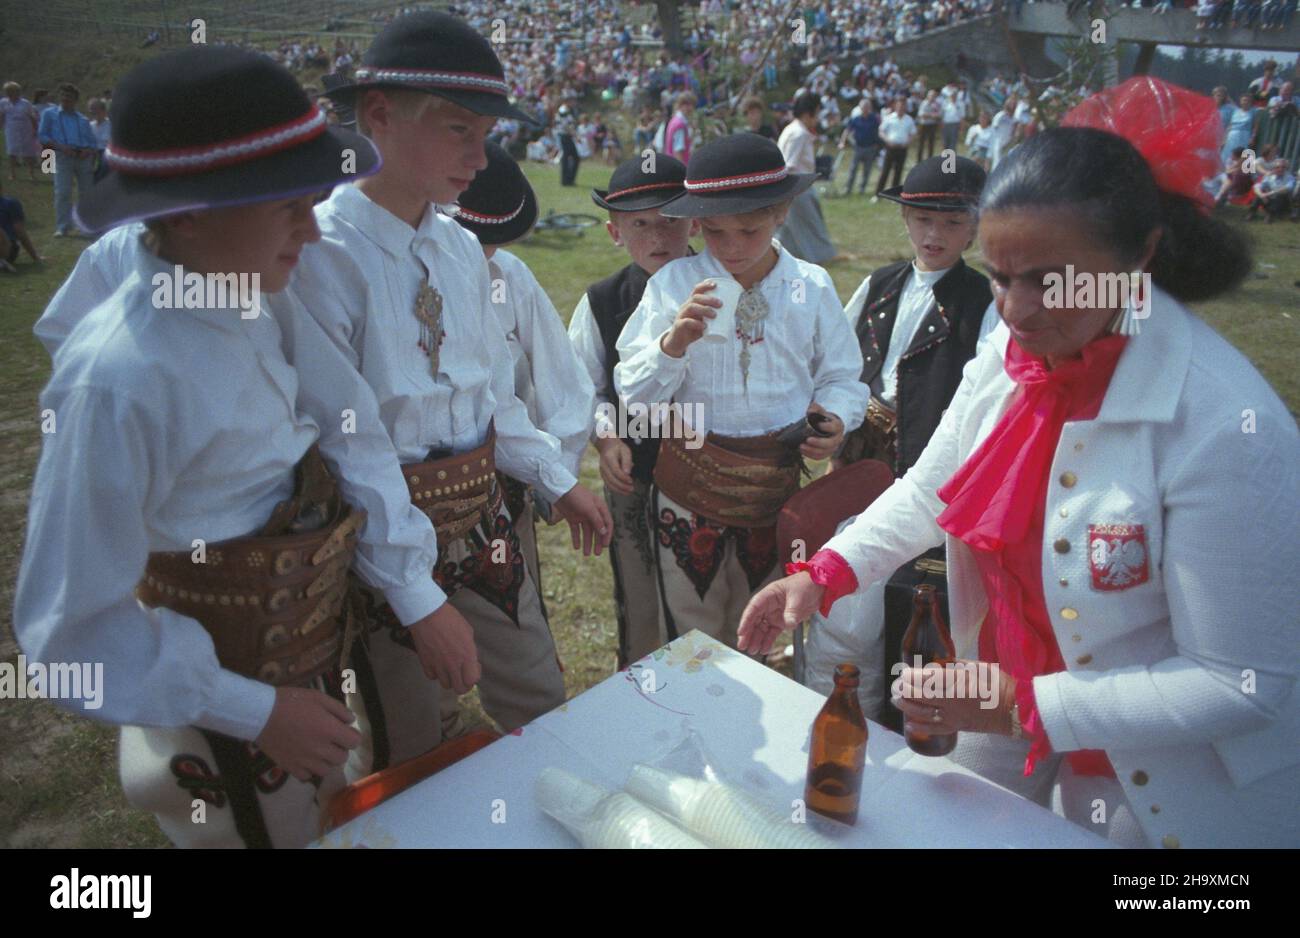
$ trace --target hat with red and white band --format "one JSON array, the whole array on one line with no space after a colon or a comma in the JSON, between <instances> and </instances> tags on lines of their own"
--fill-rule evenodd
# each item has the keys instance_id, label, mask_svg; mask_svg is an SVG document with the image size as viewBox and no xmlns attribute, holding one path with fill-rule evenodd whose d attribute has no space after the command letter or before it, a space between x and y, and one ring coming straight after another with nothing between
<instances>
[{"instance_id":1,"label":"hat with red and white band","mask_svg":"<svg viewBox=\"0 0 1300 938\"><path fill-rule=\"evenodd\" d=\"M265 56L236 48L195 45L156 57L126 74L114 92L111 116L111 138L103 157L109 171L84 193L76 209L80 224L92 231L180 212L287 198L318 192L375 172L381 163L372 143L357 134L329 126L326 116L311 100L288 71Z\"/></svg>"},{"instance_id":2,"label":"hat with red and white band","mask_svg":"<svg viewBox=\"0 0 1300 938\"><path fill-rule=\"evenodd\" d=\"M488 143L485 148L489 165L476 174L469 188L462 193L458 201L456 222L476 235L482 245L507 245L524 236L537 222L538 204L531 186L515 159L500 144Z\"/></svg>"},{"instance_id":3,"label":"hat with red and white band","mask_svg":"<svg viewBox=\"0 0 1300 938\"><path fill-rule=\"evenodd\" d=\"M686 166L678 159L656 151L643 152L623 161L612 173L608 190L594 189L591 198L599 206L610 211L633 212L663 207L685 193Z\"/></svg>"},{"instance_id":4,"label":"hat with red and white band","mask_svg":"<svg viewBox=\"0 0 1300 938\"><path fill-rule=\"evenodd\" d=\"M443 12L425 11L400 16L379 33L363 56L352 82L325 91L330 98L348 104L354 103L359 92L373 88L403 88L427 92L447 99L479 115L505 117L535 123L534 119L511 104L503 68L488 39L458 17Z\"/></svg>"},{"instance_id":5,"label":"hat with red and white band","mask_svg":"<svg viewBox=\"0 0 1300 938\"><path fill-rule=\"evenodd\" d=\"M663 210L664 215L675 217L705 217L746 213L790 200L807 189L816 178L815 174L789 172L779 146L772 140L754 133L742 132L719 138L704 145L691 155L685 181L685 194Z\"/></svg>"}]
</instances>

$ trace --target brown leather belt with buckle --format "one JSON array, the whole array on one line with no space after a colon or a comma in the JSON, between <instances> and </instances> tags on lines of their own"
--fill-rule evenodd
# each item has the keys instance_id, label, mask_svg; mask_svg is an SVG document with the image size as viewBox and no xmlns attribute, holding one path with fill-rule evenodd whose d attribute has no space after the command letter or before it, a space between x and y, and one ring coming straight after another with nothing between
<instances>
[{"instance_id":1,"label":"brown leather belt with buckle","mask_svg":"<svg viewBox=\"0 0 1300 938\"><path fill-rule=\"evenodd\" d=\"M151 552L144 577L136 587L136 597L147 606L167 608L197 620L211 635L219 663L233 672L273 685L303 684L342 663L354 634L349 613L344 607L348 571L366 513L343 502L313 446L300 464L297 494L278 507L261 533L205 545L200 563L191 551ZM314 517L326 523L314 530L293 532L295 518ZM301 496L304 490L314 491L311 500ZM275 533L285 528L294 533Z\"/></svg>"},{"instance_id":2,"label":"brown leather belt with buckle","mask_svg":"<svg viewBox=\"0 0 1300 938\"><path fill-rule=\"evenodd\" d=\"M401 467L407 482L412 503L433 521L440 546L462 539L481 522L489 525L500 507L502 494L496 480L494 452L496 431L490 426L485 443L471 451L426 462L406 464Z\"/></svg>"}]
</instances>

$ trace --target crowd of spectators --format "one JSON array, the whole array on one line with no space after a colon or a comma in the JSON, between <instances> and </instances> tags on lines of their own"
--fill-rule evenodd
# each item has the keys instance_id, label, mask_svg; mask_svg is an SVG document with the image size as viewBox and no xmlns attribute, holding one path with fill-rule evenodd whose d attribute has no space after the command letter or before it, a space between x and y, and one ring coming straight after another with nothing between
<instances>
[{"instance_id":1,"label":"crowd of spectators","mask_svg":"<svg viewBox=\"0 0 1300 938\"><path fill-rule=\"evenodd\" d=\"M1089 87L1032 89L1024 75L1017 81L997 75L972 89L964 79L931 88L924 75L898 67L887 50L893 45L999 8L1004 0L833 0L812 8L780 0L706 0L680 8L681 52L667 51L655 7L632 0L454 0L449 8L495 42L513 98L537 126L502 119L494 129L493 140L531 159L560 164L570 180L579 160L596 159L613 166L628 152L649 146L684 153L711 135L749 129L776 139L791 120L788 106L769 101L783 74L802 83L791 99L810 93L821 102L816 125L822 154L853 149L846 188L865 192L872 169L879 167L878 187L913 161L958 146L990 170L1009 149L1041 126L1044 106L1082 99ZM1295 113L1294 86L1278 80L1274 63L1234 102L1217 88L1225 130L1222 173L1212 187L1217 199L1245 199L1245 186L1268 207L1277 207L1283 176L1264 183L1268 199L1253 190L1269 172L1243 173L1240 152L1256 152L1260 115ZM324 87L349 79L366 44L351 36L326 39L303 36L260 50L295 72L323 73ZM7 91L0 106L16 148L10 149L10 178L34 152L42 111L51 106L38 91L31 102ZM1226 6L1228 22L1282 28L1290 22L1297 0L1214 0L1198 26L1215 29ZM108 134L107 105L97 99L88 103L90 133L101 152ZM369 14L375 28L421 6L402 6ZM1161 13L1175 5L1193 6L1196 0L1134 0ZM1012 15L1035 0L1011 0ZM258 48L246 40L227 44ZM21 136L30 122L32 140Z\"/></svg>"}]
</instances>

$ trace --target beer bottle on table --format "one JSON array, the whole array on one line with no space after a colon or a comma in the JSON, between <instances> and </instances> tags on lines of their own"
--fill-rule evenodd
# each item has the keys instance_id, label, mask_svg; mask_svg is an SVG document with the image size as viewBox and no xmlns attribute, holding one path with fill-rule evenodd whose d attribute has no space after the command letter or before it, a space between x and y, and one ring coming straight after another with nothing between
<instances>
[{"instance_id":1,"label":"beer bottle on table","mask_svg":"<svg viewBox=\"0 0 1300 938\"><path fill-rule=\"evenodd\" d=\"M916 668L918 657L920 666L931 664L947 665L956 659L954 646L940 610L937 592L932 584L921 584L915 587L913 602L914 606L912 616L901 643L903 665ZM956 744L958 734L929 734L913 728L915 724L909 720L905 725L904 739L912 751L925 756L943 756L952 751Z\"/></svg>"},{"instance_id":2,"label":"beer bottle on table","mask_svg":"<svg viewBox=\"0 0 1300 938\"><path fill-rule=\"evenodd\" d=\"M868 740L867 726L858 698L859 670L855 665L845 663L837 666L834 677L834 689L813 723L810 746L805 799L808 808L831 819L852 825L856 822Z\"/></svg>"}]
</instances>

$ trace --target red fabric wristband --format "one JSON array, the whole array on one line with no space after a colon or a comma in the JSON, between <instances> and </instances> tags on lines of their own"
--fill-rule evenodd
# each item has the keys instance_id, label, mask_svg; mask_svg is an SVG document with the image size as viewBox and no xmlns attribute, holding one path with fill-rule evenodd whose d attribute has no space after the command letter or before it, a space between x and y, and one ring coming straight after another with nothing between
<instances>
[{"instance_id":1,"label":"red fabric wristband","mask_svg":"<svg viewBox=\"0 0 1300 938\"><path fill-rule=\"evenodd\" d=\"M852 593L858 589L858 581L852 569L845 559L835 551L823 549L817 552L806 562L787 563L785 571L788 576L806 570L815 584L825 587L819 611L822 616L829 615L831 607L839 598Z\"/></svg>"}]
</instances>

